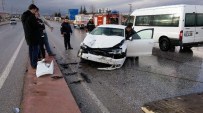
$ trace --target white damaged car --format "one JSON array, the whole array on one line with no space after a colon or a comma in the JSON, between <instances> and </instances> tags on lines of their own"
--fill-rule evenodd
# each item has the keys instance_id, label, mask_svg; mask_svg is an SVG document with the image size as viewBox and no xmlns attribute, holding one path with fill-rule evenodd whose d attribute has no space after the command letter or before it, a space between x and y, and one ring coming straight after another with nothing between
<instances>
[{"instance_id":1,"label":"white damaged car","mask_svg":"<svg viewBox=\"0 0 203 113\"><path fill-rule=\"evenodd\" d=\"M130 36L130 40L126 40L125 35L125 27L127 26L119 25L102 25L97 27L92 31L93 32L88 33L83 42L81 43L79 53L78 51L78 56L83 59L111 65L111 67L103 68L99 68L97 69L104 70L111 70L122 67L125 61L126 57L134 57L146 55L151 55L152 53L152 49L154 44L153 37L153 28L151 29L144 29L135 33L131 38Z\"/></svg>"}]
</instances>

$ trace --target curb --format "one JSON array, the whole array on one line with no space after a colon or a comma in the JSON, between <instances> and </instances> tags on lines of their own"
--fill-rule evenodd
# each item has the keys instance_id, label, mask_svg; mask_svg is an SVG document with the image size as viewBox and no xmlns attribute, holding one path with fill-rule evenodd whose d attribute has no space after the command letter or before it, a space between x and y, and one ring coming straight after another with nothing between
<instances>
[{"instance_id":1,"label":"curb","mask_svg":"<svg viewBox=\"0 0 203 113\"><path fill-rule=\"evenodd\" d=\"M47 75L37 78L35 74L35 70L32 69L30 65L28 67L28 72L26 73L24 87L23 95L23 99L21 103L22 112L20 113L81 113L73 96L67 84L64 79L65 78L58 79L54 79L49 75ZM54 76L62 76L62 74L58 66L58 65L53 57L49 57L45 59L50 62L52 59L54 62Z\"/></svg>"}]
</instances>

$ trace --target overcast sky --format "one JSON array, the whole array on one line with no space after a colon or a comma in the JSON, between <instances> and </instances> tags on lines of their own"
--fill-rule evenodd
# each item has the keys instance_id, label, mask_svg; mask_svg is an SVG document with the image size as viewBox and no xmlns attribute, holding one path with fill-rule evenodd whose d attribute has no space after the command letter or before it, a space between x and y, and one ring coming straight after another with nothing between
<instances>
[{"instance_id":1,"label":"overcast sky","mask_svg":"<svg viewBox=\"0 0 203 113\"><path fill-rule=\"evenodd\" d=\"M142 8L149 7L166 5L183 4L191 4L196 5L194 4L203 5L203 0L34 0L36 5L40 8L40 11L44 14L51 14L60 10L63 13L67 12L67 10L72 8L76 8L80 9L81 6L86 6L86 10L90 10L90 6L92 6L93 5L96 9L101 8L110 8L113 10L117 10L121 12L129 12L129 4L132 4L132 9ZM15 13L18 12L22 13L24 11L28 9L26 8L30 5L32 0L3 0L5 1L4 4L5 10L10 13L11 12ZM2 2L0 6L0 11L2 11Z\"/></svg>"}]
</instances>

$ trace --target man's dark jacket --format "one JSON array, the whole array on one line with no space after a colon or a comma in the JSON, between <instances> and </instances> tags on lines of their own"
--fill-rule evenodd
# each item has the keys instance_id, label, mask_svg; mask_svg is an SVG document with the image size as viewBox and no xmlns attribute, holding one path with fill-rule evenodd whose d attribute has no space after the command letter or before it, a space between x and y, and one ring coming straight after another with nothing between
<instances>
[{"instance_id":1,"label":"man's dark jacket","mask_svg":"<svg viewBox=\"0 0 203 113\"><path fill-rule=\"evenodd\" d=\"M63 22L61 25L61 34L63 34L68 37L70 37L70 35L72 32L72 31L71 27L69 23Z\"/></svg>"},{"instance_id":2,"label":"man's dark jacket","mask_svg":"<svg viewBox=\"0 0 203 113\"><path fill-rule=\"evenodd\" d=\"M87 24L86 29L87 27L88 32L90 32L95 28L95 24L93 22L89 21Z\"/></svg>"},{"instance_id":3,"label":"man's dark jacket","mask_svg":"<svg viewBox=\"0 0 203 113\"><path fill-rule=\"evenodd\" d=\"M130 30L132 31L127 31L125 27L125 30L126 40L129 40L130 37L136 33L137 32L133 29Z\"/></svg>"},{"instance_id":4,"label":"man's dark jacket","mask_svg":"<svg viewBox=\"0 0 203 113\"><path fill-rule=\"evenodd\" d=\"M40 36L39 27L39 23L38 25L37 20L35 16L35 15L28 10L29 11L24 12L21 18L21 22L22 20L25 36L25 38L28 45L38 45L39 43Z\"/></svg>"}]
</instances>

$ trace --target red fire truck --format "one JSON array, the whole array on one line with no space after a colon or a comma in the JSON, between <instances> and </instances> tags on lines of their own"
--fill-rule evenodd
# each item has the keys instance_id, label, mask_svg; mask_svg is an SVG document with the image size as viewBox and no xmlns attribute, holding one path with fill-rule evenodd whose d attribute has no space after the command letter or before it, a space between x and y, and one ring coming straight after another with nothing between
<instances>
[{"instance_id":1,"label":"red fire truck","mask_svg":"<svg viewBox=\"0 0 203 113\"><path fill-rule=\"evenodd\" d=\"M119 13L115 13L109 12L111 13L107 13L95 14L94 17L94 22L96 26L108 24L119 24Z\"/></svg>"}]
</instances>

